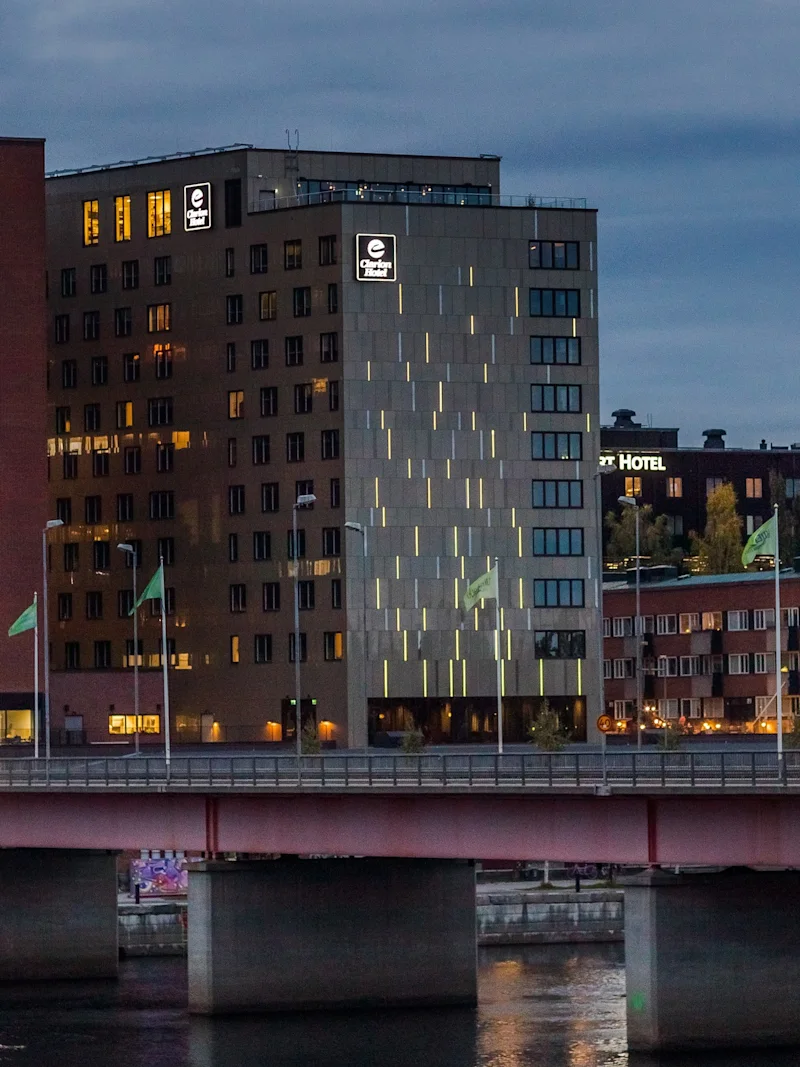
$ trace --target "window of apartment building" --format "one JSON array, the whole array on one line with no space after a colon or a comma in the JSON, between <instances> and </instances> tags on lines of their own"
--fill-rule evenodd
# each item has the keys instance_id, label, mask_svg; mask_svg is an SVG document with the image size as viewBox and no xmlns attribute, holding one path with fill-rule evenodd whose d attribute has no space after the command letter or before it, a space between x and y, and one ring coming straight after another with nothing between
<instances>
[{"instance_id":1,"label":"window of apartment building","mask_svg":"<svg viewBox=\"0 0 800 1067\"><path fill-rule=\"evenodd\" d=\"M744 631L749 630L749 612L746 610L729 610L727 613L727 629L730 631Z\"/></svg>"},{"instance_id":2,"label":"window of apartment building","mask_svg":"<svg viewBox=\"0 0 800 1067\"><path fill-rule=\"evenodd\" d=\"M631 497L639 497L642 493L642 480L640 476L626 476L625 481L625 495Z\"/></svg>"},{"instance_id":3,"label":"window of apartment building","mask_svg":"<svg viewBox=\"0 0 800 1067\"><path fill-rule=\"evenodd\" d=\"M232 373L236 371L236 346L235 342L228 342L226 345L226 370L228 373Z\"/></svg>"},{"instance_id":4,"label":"window of apartment building","mask_svg":"<svg viewBox=\"0 0 800 1067\"><path fill-rule=\"evenodd\" d=\"M753 673L758 674L770 674L774 672L775 668L775 655L772 653L754 653Z\"/></svg>"},{"instance_id":5,"label":"window of apartment building","mask_svg":"<svg viewBox=\"0 0 800 1067\"><path fill-rule=\"evenodd\" d=\"M147 313L148 333L167 332L171 330L171 303L159 303L161 304L148 305Z\"/></svg>"},{"instance_id":6,"label":"window of apartment building","mask_svg":"<svg viewBox=\"0 0 800 1067\"><path fill-rule=\"evenodd\" d=\"M86 247L99 244L99 201L95 199L83 201L83 245Z\"/></svg>"},{"instance_id":7,"label":"window of apartment building","mask_svg":"<svg viewBox=\"0 0 800 1067\"><path fill-rule=\"evenodd\" d=\"M750 535L762 525L763 519L761 515L747 515L745 518L745 531L748 536Z\"/></svg>"},{"instance_id":8,"label":"window of apartment building","mask_svg":"<svg viewBox=\"0 0 800 1067\"><path fill-rule=\"evenodd\" d=\"M61 366L61 384L63 389L67 389L76 388L78 382L77 361L73 359L63 360Z\"/></svg>"},{"instance_id":9,"label":"window of apartment building","mask_svg":"<svg viewBox=\"0 0 800 1067\"><path fill-rule=\"evenodd\" d=\"M532 507L556 509L565 508L579 509L583 507L582 492L583 486L580 480L537 480L532 480Z\"/></svg>"},{"instance_id":10,"label":"window of apartment building","mask_svg":"<svg viewBox=\"0 0 800 1067\"><path fill-rule=\"evenodd\" d=\"M270 439L269 435L261 434L252 437L252 461L253 465L265 465L270 463Z\"/></svg>"},{"instance_id":11,"label":"window of apartment building","mask_svg":"<svg viewBox=\"0 0 800 1067\"><path fill-rule=\"evenodd\" d=\"M85 523L89 525L99 524L102 520L102 497L98 495L85 496L84 505L85 503Z\"/></svg>"},{"instance_id":12,"label":"window of apartment building","mask_svg":"<svg viewBox=\"0 0 800 1067\"><path fill-rule=\"evenodd\" d=\"M133 494L127 493L117 494L117 520L120 522L129 522L133 521L134 511L134 499Z\"/></svg>"},{"instance_id":13,"label":"window of apartment building","mask_svg":"<svg viewBox=\"0 0 800 1067\"><path fill-rule=\"evenodd\" d=\"M286 435L286 456L287 462L302 462L304 459L304 432L294 432Z\"/></svg>"},{"instance_id":14,"label":"window of apartment building","mask_svg":"<svg viewBox=\"0 0 800 1067\"><path fill-rule=\"evenodd\" d=\"M261 484L261 512L266 513L277 512L279 509L279 483L275 482Z\"/></svg>"},{"instance_id":15,"label":"window of apartment building","mask_svg":"<svg viewBox=\"0 0 800 1067\"><path fill-rule=\"evenodd\" d=\"M110 473L110 454L108 450L96 450L92 452L92 471L93 477L108 477Z\"/></svg>"},{"instance_id":16,"label":"window of apartment building","mask_svg":"<svg viewBox=\"0 0 800 1067\"><path fill-rule=\"evenodd\" d=\"M114 207L115 229L114 234L116 243L123 242L131 240L131 199L130 195L121 195L114 198Z\"/></svg>"},{"instance_id":17,"label":"window of apartment building","mask_svg":"<svg viewBox=\"0 0 800 1067\"><path fill-rule=\"evenodd\" d=\"M100 312L95 310L84 312L83 317L83 339L86 341L94 341L99 340L100 334Z\"/></svg>"},{"instance_id":18,"label":"window of apartment building","mask_svg":"<svg viewBox=\"0 0 800 1067\"><path fill-rule=\"evenodd\" d=\"M620 679L632 678L635 674L635 664L633 658L618 658L613 660L613 678Z\"/></svg>"},{"instance_id":19,"label":"window of apartment building","mask_svg":"<svg viewBox=\"0 0 800 1067\"><path fill-rule=\"evenodd\" d=\"M302 580L297 582L298 604L299 610L313 610L315 606L315 585L313 580Z\"/></svg>"},{"instance_id":20,"label":"window of apartment building","mask_svg":"<svg viewBox=\"0 0 800 1067\"><path fill-rule=\"evenodd\" d=\"M338 362L339 357L338 346L338 334L335 332L327 332L320 334L320 356L321 362L326 363Z\"/></svg>"},{"instance_id":21,"label":"window of apartment building","mask_svg":"<svg viewBox=\"0 0 800 1067\"><path fill-rule=\"evenodd\" d=\"M699 631L701 627L700 622L700 613L681 613L679 616L679 632L685 634Z\"/></svg>"},{"instance_id":22,"label":"window of apartment building","mask_svg":"<svg viewBox=\"0 0 800 1067\"><path fill-rule=\"evenodd\" d=\"M332 478L330 481L330 508L335 509L341 507L341 495L340 478Z\"/></svg>"},{"instance_id":23,"label":"window of apartment building","mask_svg":"<svg viewBox=\"0 0 800 1067\"><path fill-rule=\"evenodd\" d=\"M107 292L108 280L108 272L106 264L95 264L90 266L90 292L93 294L103 294Z\"/></svg>"},{"instance_id":24,"label":"window of apartment building","mask_svg":"<svg viewBox=\"0 0 800 1067\"><path fill-rule=\"evenodd\" d=\"M59 593L57 600L57 612L59 621L68 621L72 619L73 615L73 598L71 593Z\"/></svg>"},{"instance_id":25,"label":"window of apartment building","mask_svg":"<svg viewBox=\"0 0 800 1067\"><path fill-rule=\"evenodd\" d=\"M147 193L148 228L148 239L171 234L171 190L158 190Z\"/></svg>"},{"instance_id":26,"label":"window of apartment building","mask_svg":"<svg viewBox=\"0 0 800 1067\"><path fill-rule=\"evenodd\" d=\"M275 416L278 412L278 389L273 385L268 387L262 387L260 391L260 409L262 417Z\"/></svg>"},{"instance_id":27,"label":"window of apartment building","mask_svg":"<svg viewBox=\"0 0 800 1067\"><path fill-rule=\"evenodd\" d=\"M245 513L245 485L233 485L228 487L228 511L230 516L240 515Z\"/></svg>"},{"instance_id":28,"label":"window of apartment building","mask_svg":"<svg viewBox=\"0 0 800 1067\"><path fill-rule=\"evenodd\" d=\"M677 634L678 630L678 622L677 615L673 614L660 614L656 616L656 633L659 635L668 635Z\"/></svg>"},{"instance_id":29,"label":"window of apartment building","mask_svg":"<svg viewBox=\"0 0 800 1067\"><path fill-rule=\"evenodd\" d=\"M340 441L338 429L330 429L321 431L321 458L324 460L337 459L340 455Z\"/></svg>"},{"instance_id":30,"label":"window of apartment building","mask_svg":"<svg viewBox=\"0 0 800 1067\"><path fill-rule=\"evenodd\" d=\"M243 315L244 299L242 294L233 294L226 297L226 321L228 325L237 325L243 322Z\"/></svg>"},{"instance_id":31,"label":"window of apartment building","mask_svg":"<svg viewBox=\"0 0 800 1067\"><path fill-rule=\"evenodd\" d=\"M586 657L585 638L585 631L561 630L536 631L534 635L534 646L535 658L566 659L582 659Z\"/></svg>"},{"instance_id":32,"label":"window of apartment building","mask_svg":"<svg viewBox=\"0 0 800 1067\"><path fill-rule=\"evenodd\" d=\"M577 337L558 337L530 336L530 364L559 365L581 365L581 339Z\"/></svg>"},{"instance_id":33,"label":"window of apartment building","mask_svg":"<svg viewBox=\"0 0 800 1067\"><path fill-rule=\"evenodd\" d=\"M125 353L122 358L123 364L123 380L127 383L132 383L140 380L140 357L138 353Z\"/></svg>"},{"instance_id":34,"label":"window of apartment building","mask_svg":"<svg viewBox=\"0 0 800 1067\"><path fill-rule=\"evenodd\" d=\"M172 264L170 255L154 257L154 283L157 287L171 284L171 278Z\"/></svg>"},{"instance_id":35,"label":"window of apartment building","mask_svg":"<svg viewBox=\"0 0 800 1067\"><path fill-rule=\"evenodd\" d=\"M608 680L612 678L612 661L609 659L603 659L603 676L604 680Z\"/></svg>"},{"instance_id":36,"label":"window of apartment building","mask_svg":"<svg viewBox=\"0 0 800 1067\"><path fill-rule=\"evenodd\" d=\"M236 583L229 586L229 610L233 613L242 613L246 611L246 585L243 583Z\"/></svg>"},{"instance_id":37,"label":"window of apartment building","mask_svg":"<svg viewBox=\"0 0 800 1067\"><path fill-rule=\"evenodd\" d=\"M74 453L65 453L63 457L62 470L62 475L64 480L73 480L78 478L78 455Z\"/></svg>"},{"instance_id":38,"label":"window of apartment building","mask_svg":"<svg viewBox=\"0 0 800 1067\"><path fill-rule=\"evenodd\" d=\"M750 673L750 658L748 653L736 653L728 655L728 673L732 675L742 675Z\"/></svg>"},{"instance_id":39,"label":"window of apartment building","mask_svg":"<svg viewBox=\"0 0 800 1067\"><path fill-rule=\"evenodd\" d=\"M74 297L77 291L77 272L75 267L63 268L60 273L61 285L61 296L65 298Z\"/></svg>"},{"instance_id":40,"label":"window of apartment building","mask_svg":"<svg viewBox=\"0 0 800 1067\"><path fill-rule=\"evenodd\" d=\"M699 656L695 655L691 656L680 656L680 676L698 676L701 672L701 660Z\"/></svg>"},{"instance_id":41,"label":"window of apartment building","mask_svg":"<svg viewBox=\"0 0 800 1067\"><path fill-rule=\"evenodd\" d=\"M537 241L529 242L529 267L532 269L579 270L579 243L575 241Z\"/></svg>"},{"instance_id":42,"label":"window of apartment building","mask_svg":"<svg viewBox=\"0 0 800 1067\"><path fill-rule=\"evenodd\" d=\"M665 515L666 527L670 537L678 537L683 535L684 529L683 515Z\"/></svg>"},{"instance_id":43,"label":"window of apartment building","mask_svg":"<svg viewBox=\"0 0 800 1067\"><path fill-rule=\"evenodd\" d=\"M753 615L753 630L761 630L774 629L775 625L775 613L774 609L755 609Z\"/></svg>"},{"instance_id":44,"label":"window of apartment building","mask_svg":"<svg viewBox=\"0 0 800 1067\"><path fill-rule=\"evenodd\" d=\"M269 531L254 531L253 536L253 560L257 562L271 560L271 535Z\"/></svg>"},{"instance_id":45,"label":"window of apartment building","mask_svg":"<svg viewBox=\"0 0 800 1067\"><path fill-rule=\"evenodd\" d=\"M133 403L130 401L118 401L115 406L116 424L116 429L130 428L133 424Z\"/></svg>"},{"instance_id":46,"label":"window of apartment building","mask_svg":"<svg viewBox=\"0 0 800 1067\"><path fill-rule=\"evenodd\" d=\"M79 542L65 542L63 548L63 560L65 572L76 572L79 568Z\"/></svg>"},{"instance_id":47,"label":"window of apartment building","mask_svg":"<svg viewBox=\"0 0 800 1067\"><path fill-rule=\"evenodd\" d=\"M173 368L173 351L171 343L160 343L153 346L153 351L156 379L161 380L172 378Z\"/></svg>"},{"instance_id":48,"label":"window of apartment building","mask_svg":"<svg viewBox=\"0 0 800 1067\"><path fill-rule=\"evenodd\" d=\"M154 520L173 519L175 516L175 511L174 492L170 490L153 491L149 495L149 517Z\"/></svg>"},{"instance_id":49,"label":"window of apartment building","mask_svg":"<svg viewBox=\"0 0 800 1067\"><path fill-rule=\"evenodd\" d=\"M228 534L228 560L232 563L238 562L239 558L239 544L238 533L233 532Z\"/></svg>"},{"instance_id":50,"label":"window of apartment building","mask_svg":"<svg viewBox=\"0 0 800 1067\"><path fill-rule=\"evenodd\" d=\"M683 495L682 477L668 477L666 481L667 483L667 498L681 498Z\"/></svg>"},{"instance_id":51,"label":"window of apartment building","mask_svg":"<svg viewBox=\"0 0 800 1067\"><path fill-rule=\"evenodd\" d=\"M173 425L173 397L157 397L148 399L148 426L153 427Z\"/></svg>"},{"instance_id":52,"label":"window of apartment building","mask_svg":"<svg viewBox=\"0 0 800 1067\"><path fill-rule=\"evenodd\" d=\"M297 239L284 242L284 268L287 270L298 269L302 269L302 241Z\"/></svg>"},{"instance_id":53,"label":"window of apartment building","mask_svg":"<svg viewBox=\"0 0 800 1067\"><path fill-rule=\"evenodd\" d=\"M341 661L343 658L343 634L339 631L323 633L323 646L324 660L329 662L336 661Z\"/></svg>"},{"instance_id":54,"label":"window of apartment building","mask_svg":"<svg viewBox=\"0 0 800 1067\"><path fill-rule=\"evenodd\" d=\"M703 631L714 630L722 631L722 613L709 611L702 613L701 626Z\"/></svg>"},{"instance_id":55,"label":"window of apartment building","mask_svg":"<svg viewBox=\"0 0 800 1067\"><path fill-rule=\"evenodd\" d=\"M285 339L285 362L287 366L299 366L303 364L303 336L287 336Z\"/></svg>"},{"instance_id":56,"label":"window of apartment building","mask_svg":"<svg viewBox=\"0 0 800 1067\"><path fill-rule=\"evenodd\" d=\"M141 473L141 447L137 446L125 447L123 454L123 465L124 473L130 475L137 475Z\"/></svg>"},{"instance_id":57,"label":"window of apartment building","mask_svg":"<svg viewBox=\"0 0 800 1067\"><path fill-rule=\"evenodd\" d=\"M84 431L88 433L97 432L100 430L101 412L99 403L92 403L84 406Z\"/></svg>"},{"instance_id":58,"label":"window of apartment building","mask_svg":"<svg viewBox=\"0 0 800 1067\"><path fill-rule=\"evenodd\" d=\"M103 601L102 592L96 591L88 591L86 594L86 616L87 620L98 620L103 618Z\"/></svg>"},{"instance_id":59,"label":"window of apartment building","mask_svg":"<svg viewBox=\"0 0 800 1067\"><path fill-rule=\"evenodd\" d=\"M269 343L267 339L258 339L251 341L251 368L254 370L264 370L268 368Z\"/></svg>"},{"instance_id":60,"label":"window of apartment building","mask_svg":"<svg viewBox=\"0 0 800 1067\"><path fill-rule=\"evenodd\" d=\"M280 583L276 581L272 581L263 583L262 592L262 603L263 611L267 612L280 610Z\"/></svg>"},{"instance_id":61,"label":"window of apartment building","mask_svg":"<svg viewBox=\"0 0 800 1067\"><path fill-rule=\"evenodd\" d=\"M104 356L96 356L91 358L91 384L94 386L104 386L108 384L108 357Z\"/></svg>"},{"instance_id":62,"label":"window of apartment building","mask_svg":"<svg viewBox=\"0 0 800 1067\"><path fill-rule=\"evenodd\" d=\"M141 568L142 562L142 540L127 538L126 541L133 548L133 552L129 553L124 553L124 565L126 569L133 569L135 560L137 569Z\"/></svg>"},{"instance_id":63,"label":"window of apartment building","mask_svg":"<svg viewBox=\"0 0 800 1067\"><path fill-rule=\"evenodd\" d=\"M268 268L268 249L267 244L254 244L250 246L250 274L262 274L267 272Z\"/></svg>"},{"instance_id":64,"label":"window of apartment building","mask_svg":"<svg viewBox=\"0 0 800 1067\"><path fill-rule=\"evenodd\" d=\"M612 633L612 619L609 617L603 617L603 637L606 638L611 637Z\"/></svg>"},{"instance_id":65,"label":"window of apartment building","mask_svg":"<svg viewBox=\"0 0 800 1067\"><path fill-rule=\"evenodd\" d=\"M54 321L54 339L56 344L64 344L69 342L70 336L70 318L69 314L60 314L55 316Z\"/></svg>"},{"instance_id":66,"label":"window of apartment building","mask_svg":"<svg viewBox=\"0 0 800 1067\"><path fill-rule=\"evenodd\" d=\"M277 317L277 291L266 291L259 294L259 319L262 321L274 321Z\"/></svg>"},{"instance_id":67,"label":"window of apartment building","mask_svg":"<svg viewBox=\"0 0 800 1067\"><path fill-rule=\"evenodd\" d=\"M127 337L131 335L132 331L132 307L114 308L114 329L116 337Z\"/></svg>"},{"instance_id":68,"label":"window of apartment building","mask_svg":"<svg viewBox=\"0 0 800 1067\"><path fill-rule=\"evenodd\" d=\"M582 556L584 551L583 544L583 528L534 528L532 532L533 538L533 556Z\"/></svg>"},{"instance_id":69,"label":"window of apartment building","mask_svg":"<svg viewBox=\"0 0 800 1067\"><path fill-rule=\"evenodd\" d=\"M235 249L231 247L225 248L225 278L235 277Z\"/></svg>"},{"instance_id":70,"label":"window of apartment building","mask_svg":"<svg viewBox=\"0 0 800 1067\"><path fill-rule=\"evenodd\" d=\"M800 623L800 608L792 606L782 610L782 618L784 625L791 627L797 627Z\"/></svg>"},{"instance_id":71,"label":"window of apartment building","mask_svg":"<svg viewBox=\"0 0 800 1067\"><path fill-rule=\"evenodd\" d=\"M531 432L532 460L582 460L582 435L578 432L573 433L559 432Z\"/></svg>"},{"instance_id":72,"label":"window of apartment building","mask_svg":"<svg viewBox=\"0 0 800 1067\"><path fill-rule=\"evenodd\" d=\"M224 187L224 215L226 228L235 228L242 225L242 182L240 178L226 179Z\"/></svg>"},{"instance_id":73,"label":"window of apartment building","mask_svg":"<svg viewBox=\"0 0 800 1067\"><path fill-rule=\"evenodd\" d=\"M327 310L329 314L334 314L338 313L339 306L338 297L338 283L329 283L327 289Z\"/></svg>"},{"instance_id":74,"label":"window of apartment building","mask_svg":"<svg viewBox=\"0 0 800 1067\"><path fill-rule=\"evenodd\" d=\"M342 608L342 584L341 579L331 579L331 609L338 610Z\"/></svg>"},{"instance_id":75,"label":"window of apartment building","mask_svg":"<svg viewBox=\"0 0 800 1067\"><path fill-rule=\"evenodd\" d=\"M580 291L575 289L561 290L531 288L529 295L530 316L535 317L580 317Z\"/></svg>"},{"instance_id":76,"label":"window of apartment building","mask_svg":"<svg viewBox=\"0 0 800 1067\"><path fill-rule=\"evenodd\" d=\"M725 480L723 477L706 477L706 494L707 496L713 491L723 485Z\"/></svg>"},{"instance_id":77,"label":"window of apartment building","mask_svg":"<svg viewBox=\"0 0 800 1067\"><path fill-rule=\"evenodd\" d=\"M174 468L174 457L175 447L172 442L156 442L156 469L158 473L171 473Z\"/></svg>"},{"instance_id":78,"label":"window of apartment building","mask_svg":"<svg viewBox=\"0 0 800 1067\"><path fill-rule=\"evenodd\" d=\"M228 392L228 419L240 419L244 417L244 390L233 390Z\"/></svg>"},{"instance_id":79,"label":"window of apartment building","mask_svg":"<svg viewBox=\"0 0 800 1067\"><path fill-rule=\"evenodd\" d=\"M139 264L138 260L122 261L122 290L134 290L139 288Z\"/></svg>"},{"instance_id":80,"label":"window of apartment building","mask_svg":"<svg viewBox=\"0 0 800 1067\"><path fill-rule=\"evenodd\" d=\"M536 579L534 583L534 607L584 607L584 580L556 579Z\"/></svg>"},{"instance_id":81,"label":"window of apartment building","mask_svg":"<svg viewBox=\"0 0 800 1067\"><path fill-rule=\"evenodd\" d=\"M761 499L763 494L762 489L762 478L746 478L746 498L751 499Z\"/></svg>"},{"instance_id":82,"label":"window of apartment building","mask_svg":"<svg viewBox=\"0 0 800 1067\"><path fill-rule=\"evenodd\" d=\"M308 414L312 413L313 407L313 385L310 383L301 383L294 386L294 410L296 414Z\"/></svg>"},{"instance_id":83,"label":"window of apartment building","mask_svg":"<svg viewBox=\"0 0 800 1067\"><path fill-rule=\"evenodd\" d=\"M531 385L531 412L538 412L580 413L582 409L581 386L577 385Z\"/></svg>"},{"instance_id":84,"label":"window of apartment building","mask_svg":"<svg viewBox=\"0 0 800 1067\"><path fill-rule=\"evenodd\" d=\"M230 662L237 665L240 661L240 639L238 635L232 635L230 638Z\"/></svg>"},{"instance_id":85,"label":"window of apartment building","mask_svg":"<svg viewBox=\"0 0 800 1067\"><path fill-rule=\"evenodd\" d=\"M659 656L657 662L657 677L678 677L678 658L674 656Z\"/></svg>"},{"instance_id":86,"label":"window of apartment building","mask_svg":"<svg viewBox=\"0 0 800 1067\"><path fill-rule=\"evenodd\" d=\"M308 317L311 313L311 291L310 287L297 287L293 289L293 313L294 317Z\"/></svg>"},{"instance_id":87,"label":"window of apartment building","mask_svg":"<svg viewBox=\"0 0 800 1067\"><path fill-rule=\"evenodd\" d=\"M294 530L287 531L287 558L290 560L304 558L306 554L306 538L304 529L298 529L296 532L296 539Z\"/></svg>"},{"instance_id":88,"label":"window of apartment building","mask_svg":"<svg viewBox=\"0 0 800 1067\"><path fill-rule=\"evenodd\" d=\"M785 491L787 499L793 499L797 496L800 496L800 479L786 478L785 481Z\"/></svg>"},{"instance_id":89,"label":"window of apartment building","mask_svg":"<svg viewBox=\"0 0 800 1067\"><path fill-rule=\"evenodd\" d=\"M65 642L64 649L65 654L64 663L65 670L80 670L80 643L75 641Z\"/></svg>"},{"instance_id":90,"label":"window of apartment building","mask_svg":"<svg viewBox=\"0 0 800 1067\"><path fill-rule=\"evenodd\" d=\"M337 262L337 239L336 235L327 235L319 237L319 262L320 266L335 265Z\"/></svg>"},{"instance_id":91,"label":"window of apartment building","mask_svg":"<svg viewBox=\"0 0 800 1067\"><path fill-rule=\"evenodd\" d=\"M329 381L327 386L329 407L329 411L338 411L340 404L340 384L338 380Z\"/></svg>"},{"instance_id":92,"label":"window of apartment building","mask_svg":"<svg viewBox=\"0 0 800 1067\"><path fill-rule=\"evenodd\" d=\"M72 520L72 513L71 498L58 498L56 501L56 518L60 519L62 523L66 526L70 525Z\"/></svg>"},{"instance_id":93,"label":"window of apartment building","mask_svg":"<svg viewBox=\"0 0 800 1067\"><path fill-rule=\"evenodd\" d=\"M299 635L299 662L307 662L307 634L302 631ZM296 634L293 632L289 634L289 662L293 664L296 660L295 649L295 640Z\"/></svg>"},{"instance_id":94,"label":"window of apartment building","mask_svg":"<svg viewBox=\"0 0 800 1067\"><path fill-rule=\"evenodd\" d=\"M157 544L158 559L163 561L165 567L172 566L175 564L175 541L174 537L163 537L158 539Z\"/></svg>"},{"instance_id":95,"label":"window of apartment building","mask_svg":"<svg viewBox=\"0 0 800 1067\"><path fill-rule=\"evenodd\" d=\"M257 664L268 664L272 662L272 634L256 634L254 638L254 662Z\"/></svg>"},{"instance_id":96,"label":"window of apartment building","mask_svg":"<svg viewBox=\"0 0 800 1067\"><path fill-rule=\"evenodd\" d=\"M313 480L305 479L295 481L295 501L301 496L314 496L314 484ZM298 510L313 510L315 502L313 502L297 505Z\"/></svg>"}]
</instances>

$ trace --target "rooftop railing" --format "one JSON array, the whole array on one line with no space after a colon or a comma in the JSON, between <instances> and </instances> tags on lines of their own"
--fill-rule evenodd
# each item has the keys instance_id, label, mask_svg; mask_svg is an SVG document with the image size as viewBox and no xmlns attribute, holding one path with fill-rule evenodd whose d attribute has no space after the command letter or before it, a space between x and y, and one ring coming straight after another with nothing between
<instances>
[{"instance_id":1,"label":"rooftop railing","mask_svg":"<svg viewBox=\"0 0 800 1067\"><path fill-rule=\"evenodd\" d=\"M475 189L462 195L452 192L408 190L391 188L383 189L374 187L362 189L340 189L294 195L280 198L269 195L263 196L249 205L249 213L255 213L329 203L427 205L436 206L458 206L579 209L584 211L587 207L587 198L528 195L509 195L488 193Z\"/></svg>"}]
</instances>

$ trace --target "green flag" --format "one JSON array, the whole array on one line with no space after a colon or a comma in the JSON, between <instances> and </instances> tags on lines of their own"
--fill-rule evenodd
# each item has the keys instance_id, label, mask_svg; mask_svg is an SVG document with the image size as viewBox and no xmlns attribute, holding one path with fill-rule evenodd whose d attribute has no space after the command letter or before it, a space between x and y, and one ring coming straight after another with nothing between
<instances>
[{"instance_id":1,"label":"green flag","mask_svg":"<svg viewBox=\"0 0 800 1067\"><path fill-rule=\"evenodd\" d=\"M11 626L8 631L8 636L13 636L35 628L37 624L37 607L35 602L26 608Z\"/></svg>"},{"instance_id":2,"label":"green flag","mask_svg":"<svg viewBox=\"0 0 800 1067\"><path fill-rule=\"evenodd\" d=\"M497 567L494 567L470 584L463 598L463 605L464 611L468 611L481 599L498 597Z\"/></svg>"},{"instance_id":3,"label":"green flag","mask_svg":"<svg viewBox=\"0 0 800 1067\"><path fill-rule=\"evenodd\" d=\"M163 602L163 584L162 569L160 565L157 570L142 592L133 608L128 612L131 616L137 608L146 600L153 599L159 599Z\"/></svg>"},{"instance_id":4,"label":"green flag","mask_svg":"<svg viewBox=\"0 0 800 1067\"><path fill-rule=\"evenodd\" d=\"M771 518L755 530L748 540L742 552L742 564L746 566L752 563L756 555L777 555L778 551L777 544L777 518L775 514Z\"/></svg>"}]
</instances>

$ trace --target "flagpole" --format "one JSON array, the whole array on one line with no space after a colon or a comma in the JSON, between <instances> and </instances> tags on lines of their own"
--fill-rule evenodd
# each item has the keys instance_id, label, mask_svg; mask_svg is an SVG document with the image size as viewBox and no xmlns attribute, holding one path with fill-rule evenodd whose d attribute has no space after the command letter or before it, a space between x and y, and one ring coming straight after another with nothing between
<instances>
[{"instance_id":1,"label":"flagpole","mask_svg":"<svg viewBox=\"0 0 800 1067\"><path fill-rule=\"evenodd\" d=\"M781 677L781 608L779 578L780 566L779 524L778 517L778 506L777 502L774 506L774 548L775 592L775 623L776 645L775 661L776 683L777 742L778 770L782 772L783 750L782 682Z\"/></svg>"},{"instance_id":2,"label":"flagpole","mask_svg":"<svg viewBox=\"0 0 800 1067\"><path fill-rule=\"evenodd\" d=\"M503 716L502 697L501 664L500 619L499 590L499 557L495 557L495 568L496 594L495 601L496 615L495 634L497 701L498 745L498 753L503 754Z\"/></svg>"},{"instance_id":3,"label":"flagpole","mask_svg":"<svg viewBox=\"0 0 800 1067\"><path fill-rule=\"evenodd\" d=\"M166 773L169 778L171 758L170 723L169 691L168 674L168 662L169 658L166 635L166 604L163 557L160 557L159 563L160 575L161 623L162 655L163 691Z\"/></svg>"},{"instance_id":4,"label":"flagpole","mask_svg":"<svg viewBox=\"0 0 800 1067\"><path fill-rule=\"evenodd\" d=\"M34 734L34 758L38 761L39 755L39 678L38 655L39 627L38 629L38 593L34 591L34 614L35 618L34 637L34 710L33 714Z\"/></svg>"}]
</instances>

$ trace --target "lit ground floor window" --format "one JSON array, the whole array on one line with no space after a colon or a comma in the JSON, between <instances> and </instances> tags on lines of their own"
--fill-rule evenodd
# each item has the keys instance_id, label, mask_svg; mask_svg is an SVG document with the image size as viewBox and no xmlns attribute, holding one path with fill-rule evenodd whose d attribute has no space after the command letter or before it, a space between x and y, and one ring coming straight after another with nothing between
<instances>
[{"instance_id":1,"label":"lit ground floor window","mask_svg":"<svg viewBox=\"0 0 800 1067\"><path fill-rule=\"evenodd\" d=\"M415 730L421 732L431 744L450 743L493 742L497 740L497 703L494 697L469 698L403 698L369 699L369 739L371 744L379 744L395 733ZM586 741L586 703L583 697L551 695L547 697L506 697L503 701L503 724L504 740L510 744L529 741L531 727L546 702L559 716L562 726L568 730L575 741Z\"/></svg>"},{"instance_id":2,"label":"lit ground floor window","mask_svg":"<svg viewBox=\"0 0 800 1067\"><path fill-rule=\"evenodd\" d=\"M0 743L8 743L30 742L33 738L33 714L31 709L2 709L0 713Z\"/></svg>"},{"instance_id":3,"label":"lit ground floor window","mask_svg":"<svg viewBox=\"0 0 800 1067\"><path fill-rule=\"evenodd\" d=\"M109 714L108 733L114 735L131 735L136 733L136 717L133 715ZM139 715L139 723L138 732L148 734L158 734L161 728L159 715Z\"/></svg>"}]
</instances>

